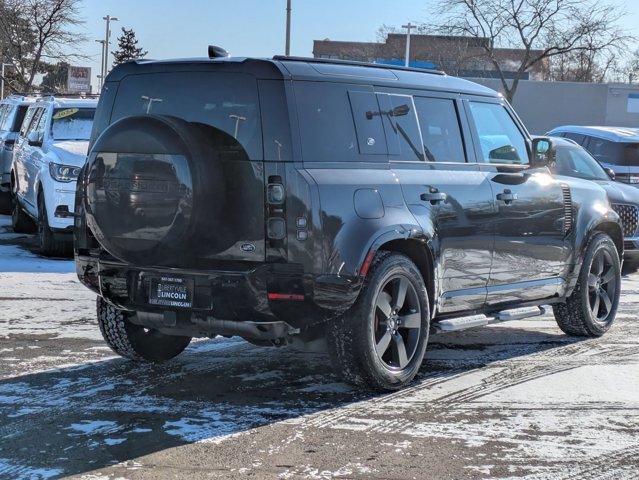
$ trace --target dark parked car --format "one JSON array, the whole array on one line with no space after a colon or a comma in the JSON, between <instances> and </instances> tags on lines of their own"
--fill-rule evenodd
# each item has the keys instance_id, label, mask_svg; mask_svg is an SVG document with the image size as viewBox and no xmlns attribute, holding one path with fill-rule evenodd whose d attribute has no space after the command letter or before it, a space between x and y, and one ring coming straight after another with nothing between
<instances>
[{"instance_id":1,"label":"dark parked car","mask_svg":"<svg viewBox=\"0 0 639 480\"><path fill-rule=\"evenodd\" d=\"M636 268L639 261L639 189L633 186L616 181L614 171L604 168L584 149L571 139L552 138L556 149L556 161L555 174L594 181L606 191L612 207L619 215L622 222L624 235L624 258L631 267Z\"/></svg>"},{"instance_id":2,"label":"dark parked car","mask_svg":"<svg viewBox=\"0 0 639 480\"><path fill-rule=\"evenodd\" d=\"M639 187L639 128L584 126L561 126L552 130L548 135L570 139L586 149L601 165L614 171L617 180L626 183Z\"/></svg>"},{"instance_id":3,"label":"dark parked car","mask_svg":"<svg viewBox=\"0 0 639 480\"><path fill-rule=\"evenodd\" d=\"M378 389L398 389L412 380L421 365L430 331L448 331L541 314L541 305L552 304L559 327L569 335L600 336L610 328L618 306L623 238L618 215L610 207L604 189L591 182L572 179L570 183L554 179L547 167L555 158L551 140L531 138L504 98L490 89L436 72L364 64L283 57L268 59L215 57L206 59L132 62L116 67L107 78L96 115L89 158L78 181L74 235L77 270L81 281L99 294L97 308L100 328L108 344L120 355L137 360L164 361L182 352L192 337L240 336L258 345L326 344L336 367L349 382Z\"/></svg>"}]
</instances>

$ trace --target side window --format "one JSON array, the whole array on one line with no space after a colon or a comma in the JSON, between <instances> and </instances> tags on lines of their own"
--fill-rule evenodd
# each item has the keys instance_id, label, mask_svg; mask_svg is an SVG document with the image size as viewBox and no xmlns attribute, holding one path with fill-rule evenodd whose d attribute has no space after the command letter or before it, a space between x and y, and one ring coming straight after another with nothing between
<instances>
[{"instance_id":1,"label":"side window","mask_svg":"<svg viewBox=\"0 0 639 480\"><path fill-rule=\"evenodd\" d=\"M582 145L584 144L586 137L583 135L570 132L565 132L563 135L564 137L572 140L576 142L577 144Z\"/></svg>"},{"instance_id":2,"label":"side window","mask_svg":"<svg viewBox=\"0 0 639 480\"><path fill-rule=\"evenodd\" d=\"M0 107L0 131L8 131L9 129L9 119L11 111L11 106L6 104L1 106Z\"/></svg>"},{"instance_id":3,"label":"side window","mask_svg":"<svg viewBox=\"0 0 639 480\"><path fill-rule=\"evenodd\" d=\"M380 93L377 94L388 145L388 152L393 160L408 161L424 161L424 156L423 143L420 132L413 97L408 95L391 94Z\"/></svg>"},{"instance_id":4,"label":"side window","mask_svg":"<svg viewBox=\"0 0 639 480\"><path fill-rule=\"evenodd\" d=\"M360 154L383 155L388 153L382 122L381 114L376 95L372 91L368 92L364 91L348 91L349 97L355 125L359 149Z\"/></svg>"},{"instance_id":5,"label":"side window","mask_svg":"<svg viewBox=\"0 0 639 480\"><path fill-rule=\"evenodd\" d=\"M36 125L34 121L34 125L33 129L39 133L43 134L45 132L46 128L46 124L49 118L48 111L46 108L41 108L42 111L38 121Z\"/></svg>"},{"instance_id":6,"label":"side window","mask_svg":"<svg viewBox=\"0 0 639 480\"><path fill-rule=\"evenodd\" d=\"M426 160L434 162L466 162L465 154L457 110L454 101L450 99L415 97L414 100L422 136Z\"/></svg>"},{"instance_id":7,"label":"side window","mask_svg":"<svg viewBox=\"0 0 639 480\"><path fill-rule=\"evenodd\" d=\"M27 106L20 106L17 110L11 129L12 132L18 132L20 129L25 118L28 108Z\"/></svg>"},{"instance_id":8,"label":"side window","mask_svg":"<svg viewBox=\"0 0 639 480\"><path fill-rule=\"evenodd\" d=\"M343 84L322 82L309 82L299 81L294 84L304 162L353 162L367 160L359 152L358 143L348 93L347 86Z\"/></svg>"},{"instance_id":9,"label":"side window","mask_svg":"<svg viewBox=\"0 0 639 480\"><path fill-rule=\"evenodd\" d=\"M622 164L623 162L622 158L623 156L620 145L610 141L594 137L591 137L588 146L588 150L595 159L601 162L611 164Z\"/></svg>"},{"instance_id":10,"label":"side window","mask_svg":"<svg viewBox=\"0 0 639 480\"><path fill-rule=\"evenodd\" d=\"M528 164L529 160L526 139L502 104L475 102L470 102L470 109L480 143L482 159L484 163L518 164Z\"/></svg>"},{"instance_id":11,"label":"side window","mask_svg":"<svg viewBox=\"0 0 639 480\"><path fill-rule=\"evenodd\" d=\"M30 108L25 116L25 120L22 124L20 131L20 136L25 137L27 136L27 133L34 119L34 117L39 110L39 109L34 108Z\"/></svg>"}]
</instances>

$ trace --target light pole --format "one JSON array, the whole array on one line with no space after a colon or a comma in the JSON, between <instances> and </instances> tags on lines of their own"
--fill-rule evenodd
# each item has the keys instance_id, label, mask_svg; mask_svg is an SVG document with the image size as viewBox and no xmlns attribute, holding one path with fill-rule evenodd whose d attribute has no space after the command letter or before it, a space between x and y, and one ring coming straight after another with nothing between
<instances>
[{"instance_id":1,"label":"light pole","mask_svg":"<svg viewBox=\"0 0 639 480\"><path fill-rule=\"evenodd\" d=\"M109 53L110 37L111 33L110 28L110 23L113 21L118 21L119 18L108 15L102 18L106 21L106 30L104 44L103 70L103 76L105 78L109 71L108 64Z\"/></svg>"},{"instance_id":2,"label":"light pole","mask_svg":"<svg viewBox=\"0 0 639 480\"><path fill-rule=\"evenodd\" d=\"M9 63L2 63L1 70L1 77L0 84L1 82L0 91L0 99L4 99L5 81L5 67L13 67L13 64Z\"/></svg>"},{"instance_id":3,"label":"light pole","mask_svg":"<svg viewBox=\"0 0 639 480\"><path fill-rule=\"evenodd\" d=\"M101 71L99 77L98 75L99 81L99 86L101 92L101 88L102 90L105 74L104 70L105 60L105 48L106 44L105 40L95 40L96 42L101 44Z\"/></svg>"},{"instance_id":4,"label":"light pole","mask_svg":"<svg viewBox=\"0 0 639 480\"><path fill-rule=\"evenodd\" d=\"M407 31L406 45L405 64L406 67L409 67L410 61L410 47L411 29L416 27L416 25L414 25L409 22L408 24L402 26L403 29L404 27Z\"/></svg>"},{"instance_id":5,"label":"light pole","mask_svg":"<svg viewBox=\"0 0 639 480\"><path fill-rule=\"evenodd\" d=\"M285 55L290 57L291 23L291 0L287 0L287 6L286 13L287 11L286 20L286 36Z\"/></svg>"}]
</instances>

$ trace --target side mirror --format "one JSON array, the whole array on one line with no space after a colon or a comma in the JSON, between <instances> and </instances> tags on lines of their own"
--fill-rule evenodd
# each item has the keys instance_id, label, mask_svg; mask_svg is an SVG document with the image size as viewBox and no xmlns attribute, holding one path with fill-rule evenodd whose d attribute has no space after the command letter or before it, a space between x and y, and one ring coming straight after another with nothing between
<instances>
[{"instance_id":1,"label":"side mirror","mask_svg":"<svg viewBox=\"0 0 639 480\"><path fill-rule=\"evenodd\" d=\"M400 116L405 116L409 114L410 112L410 108L407 104L403 104L395 107L391 110L390 115L391 116L395 117Z\"/></svg>"},{"instance_id":2,"label":"side mirror","mask_svg":"<svg viewBox=\"0 0 639 480\"><path fill-rule=\"evenodd\" d=\"M27 136L27 140L30 146L42 146L43 141L41 133L40 133L36 131L31 131Z\"/></svg>"},{"instance_id":3,"label":"side mirror","mask_svg":"<svg viewBox=\"0 0 639 480\"><path fill-rule=\"evenodd\" d=\"M532 157L531 166L537 168L542 167L555 168L556 152L555 147L551 139L547 137L540 137L534 139L532 143L533 159Z\"/></svg>"},{"instance_id":4,"label":"side mirror","mask_svg":"<svg viewBox=\"0 0 639 480\"><path fill-rule=\"evenodd\" d=\"M616 176L615 171L608 167L604 167L604 169L607 174L611 180L615 180Z\"/></svg>"}]
</instances>

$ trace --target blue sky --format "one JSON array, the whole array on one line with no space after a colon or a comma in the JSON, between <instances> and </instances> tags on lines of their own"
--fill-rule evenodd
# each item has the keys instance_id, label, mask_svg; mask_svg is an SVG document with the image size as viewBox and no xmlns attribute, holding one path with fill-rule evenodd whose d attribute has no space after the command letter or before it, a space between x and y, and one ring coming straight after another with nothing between
<instances>
[{"instance_id":1,"label":"blue sky","mask_svg":"<svg viewBox=\"0 0 639 480\"><path fill-rule=\"evenodd\" d=\"M104 38L104 15L110 14L121 19L113 25L113 43L122 26L135 29L142 46L149 51L148 58L164 58L198 56L205 56L208 44L222 45L235 56L270 56L284 52L285 12L286 0L84 0L82 16L86 22L83 31L91 40L78 48L83 54L91 56L94 60L78 62L92 67L94 76L99 73L100 45L92 40ZM372 41L379 26L383 24L400 25L406 21L427 22L432 15L433 1L427 0L293 0L292 55L311 56L313 39ZM624 19L624 26L639 36L639 0L611 0L615 4L629 12Z\"/></svg>"}]
</instances>

